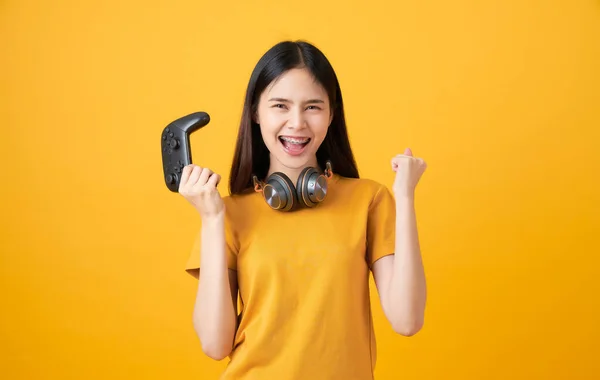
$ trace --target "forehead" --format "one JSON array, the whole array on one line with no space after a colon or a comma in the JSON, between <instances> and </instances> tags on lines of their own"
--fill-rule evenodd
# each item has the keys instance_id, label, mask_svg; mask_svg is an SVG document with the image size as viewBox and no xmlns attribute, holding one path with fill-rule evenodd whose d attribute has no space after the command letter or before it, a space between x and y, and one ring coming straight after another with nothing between
<instances>
[{"instance_id":1,"label":"forehead","mask_svg":"<svg viewBox=\"0 0 600 380\"><path fill-rule=\"evenodd\" d=\"M323 98L321 99L325 101L328 100L326 91L322 86L310 73L307 69L291 69L283 74L269 85L263 95L270 97L275 96L280 97L284 97L292 99L296 98L313 97Z\"/></svg>"}]
</instances>

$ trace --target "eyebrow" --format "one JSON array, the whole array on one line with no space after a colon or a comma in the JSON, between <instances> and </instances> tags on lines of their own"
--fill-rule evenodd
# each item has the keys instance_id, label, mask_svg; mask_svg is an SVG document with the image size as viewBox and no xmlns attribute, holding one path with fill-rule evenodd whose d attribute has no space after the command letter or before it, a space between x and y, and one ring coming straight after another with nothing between
<instances>
[{"instance_id":1,"label":"eyebrow","mask_svg":"<svg viewBox=\"0 0 600 380\"><path fill-rule=\"evenodd\" d=\"M271 101L275 101L279 102L292 103L290 100L283 98L272 98L268 100ZM310 99L305 102L306 103L324 103L324 101L320 99Z\"/></svg>"}]
</instances>

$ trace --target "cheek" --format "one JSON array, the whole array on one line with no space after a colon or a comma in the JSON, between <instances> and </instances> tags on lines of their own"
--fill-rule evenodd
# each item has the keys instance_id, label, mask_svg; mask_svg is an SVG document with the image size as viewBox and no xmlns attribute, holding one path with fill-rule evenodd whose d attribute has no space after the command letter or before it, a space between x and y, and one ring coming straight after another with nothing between
<instances>
[{"instance_id":1,"label":"cheek","mask_svg":"<svg viewBox=\"0 0 600 380\"><path fill-rule=\"evenodd\" d=\"M273 128L269 127L269 125L265 123L260 123L260 127L262 138L264 142L267 146L272 146L276 141L276 136L273 131Z\"/></svg>"},{"instance_id":2,"label":"cheek","mask_svg":"<svg viewBox=\"0 0 600 380\"><path fill-rule=\"evenodd\" d=\"M276 116L272 113L266 112L260 115L260 127L263 138L266 141L274 139L280 128L280 122Z\"/></svg>"},{"instance_id":3,"label":"cheek","mask_svg":"<svg viewBox=\"0 0 600 380\"><path fill-rule=\"evenodd\" d=\"M319 140L320 141L324 140L325 137L327 133L329 126L329 119L325 117L321 117L316 120L312 123L312 131L315 136L315 138Z\"/></svg>"}]
</instances>

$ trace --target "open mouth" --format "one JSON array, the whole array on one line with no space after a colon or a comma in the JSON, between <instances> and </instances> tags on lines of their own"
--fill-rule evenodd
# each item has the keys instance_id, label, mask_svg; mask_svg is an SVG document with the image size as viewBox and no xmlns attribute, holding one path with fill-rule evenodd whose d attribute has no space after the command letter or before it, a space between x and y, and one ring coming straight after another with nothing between
<instances>
[{"instance_id":1,"label":"open mouth","mask_svg":"<svg viewBox=\"0 0 600 380\"><path fill-rule=\"evenodd\" d=\"M284 149L288 154L295 155L301 154L309 143L311 139L307 137L298 137L282 136L278 138Z\"/></svg>"}]
</instances>

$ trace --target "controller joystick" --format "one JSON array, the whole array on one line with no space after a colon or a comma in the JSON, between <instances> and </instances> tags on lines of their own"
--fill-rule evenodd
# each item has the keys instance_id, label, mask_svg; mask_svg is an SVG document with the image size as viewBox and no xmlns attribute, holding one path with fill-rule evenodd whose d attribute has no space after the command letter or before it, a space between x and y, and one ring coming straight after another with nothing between
<instances>
[{"instance_id":1,"label":"controller joystick","mask_svg":"<svg viewBox=\"0 0 600 380\"><path fill-rule=\"evenodd\" d=\"M210 121L209 115L205 112L196 112L176 120L172 122L164 128L161 134L161 148L164 180L168 189L173 192L178 192L182 171L184 167L192 163L192 159L189 138L190 134L207 125Z\"/></svg>"}]
</instances>

